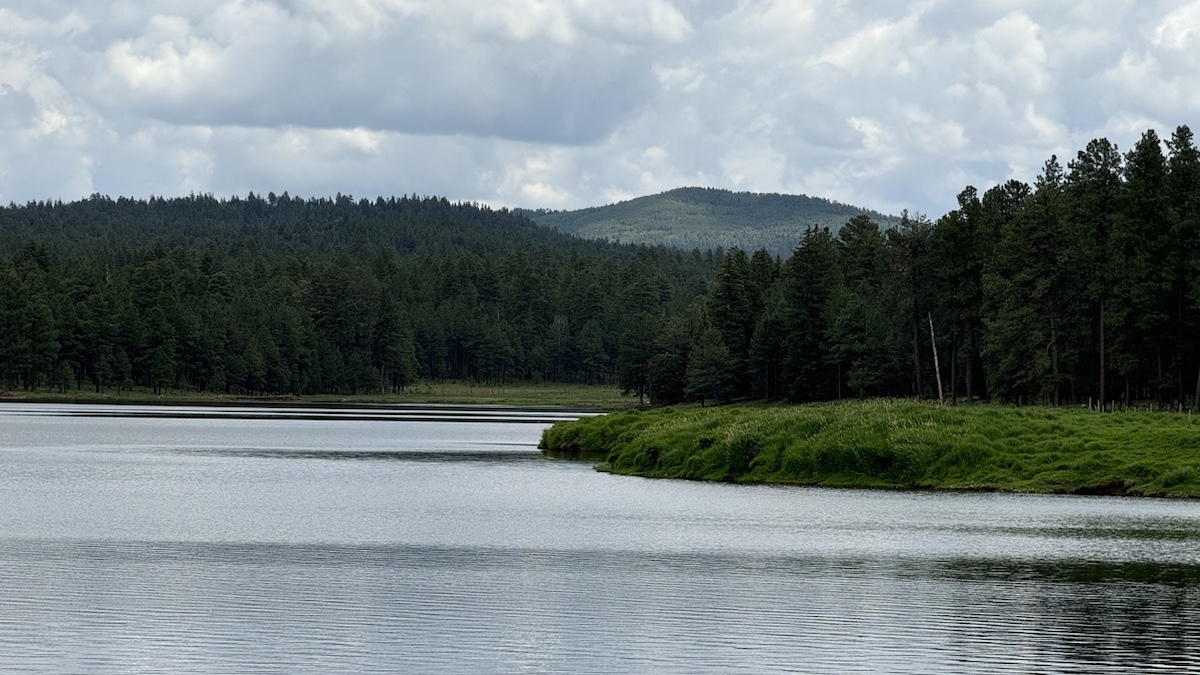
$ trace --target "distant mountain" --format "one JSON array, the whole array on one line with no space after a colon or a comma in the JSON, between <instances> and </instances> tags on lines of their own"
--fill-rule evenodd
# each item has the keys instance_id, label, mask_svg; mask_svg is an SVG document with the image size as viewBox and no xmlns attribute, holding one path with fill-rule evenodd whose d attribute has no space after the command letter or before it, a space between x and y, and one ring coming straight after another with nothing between
<instances>
[{"instance_id":1,"label":"distant mountain","mask_svg":"<svg viewBox=\"0 0 1200 675\"><path fill-rule=\"evenodd\" d=\"M799 195L763 194L708 188L686 187L610 205L570 211L522 211L536 223L585 238L610 240L614 242L673 246L684 250L739 247L750 252L762 247L786 257L799 242L805 229L814 225L837 231L849 218L865 214L885 226L893 224L897 218L824 199Z\"/></svg>"}]
</instances>

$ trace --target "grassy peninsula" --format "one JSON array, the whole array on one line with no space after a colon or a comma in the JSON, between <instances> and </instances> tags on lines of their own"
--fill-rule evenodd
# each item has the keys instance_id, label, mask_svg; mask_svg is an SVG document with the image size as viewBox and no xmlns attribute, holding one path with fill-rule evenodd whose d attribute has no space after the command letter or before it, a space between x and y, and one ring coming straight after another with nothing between
<instances>
[{"instance_id":1,"label":"grassy peninsula","mask_svg":"<svg viewBox=\"0 0 1200 675\"><path fill-rule=\"evenodd\" d=\"M556 425L545 431L540 445L546 451L596 456L605 460L596 468L618 474L703 480L847 487L1200 497L1200 417L1168 413L1132 412L1102 414L1080 409L984 406L943 407L925 402L879 401L792 406L729 406L713 408L682 407L623 412Z\"/></svg>"}]
</instances>

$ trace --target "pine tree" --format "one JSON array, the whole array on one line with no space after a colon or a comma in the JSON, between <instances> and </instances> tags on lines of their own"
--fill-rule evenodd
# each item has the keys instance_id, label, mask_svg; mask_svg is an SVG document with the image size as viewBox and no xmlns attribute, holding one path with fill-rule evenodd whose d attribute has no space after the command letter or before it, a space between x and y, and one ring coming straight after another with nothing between
<instances>
[{"instance_id":1,"label":"pine tree","mask_svg":"<svg viewBox=\"0 0 1200 675\"><path fill-rule=\"evenodd\" d=\"M843 284L833 237L828 228L809 228L800 245L785 264L780 282L783 307L782 319L786 337L781 372L785 394L789 399L797 401L825 400L840 396L842 384L836 361L831 351L830 320L833 307L832 303Z\"/></svg>"},{"instance_id":2,"label":"pine tree","mask_svg":"<svg viewBox=\"0 0 1200 675\"><path fill-rule=\"evenodd\" d=\"M688 400L703 403L710 400L717 403L728 401L733 395L733 384L734 374L731 367L731 355L718 330L710 326L700 333L692 347L686 371L686 396Z\"/></svg>"},{"instance_id":3,"label":"pine tree","mask_svg":"<svg viewBox=\"0 0 1200 675\"><path fill-rule=\"evenodd\" d=\"M1165 407L1171 390L1176 388L1171 380L1173 370L1169 361L1173 356L1170 327L1172 271L1178 264L1172 259L1179 254L1171 230L1167 186L1167 165L1160 140L1154 130L1145 133L1125 158L1121 211L1112 235L1115 264L1113 279L1112 323L1115 329L1111 341L1113 370L1125 378L1125 406L1132 405L1135 385L1148 384L1160 409Z\"/></svg>"},{"instance_id":4,"label":"pine tree","mask_svg":"<svg viewBox=\"0 0 1200 675\"><path fill-rule=\"evenodd\" d=\"M750 277L750 261L743 250L735 248L726 252L723 262L716 276L716 281L708 302L708 315L712 325L722 337L723 342L732 359L731 367L737 378L736 388L739 394L747 394L752 376L750 372L750 350L753 333L761 308L761 300Z\"/></svg>"},{"instance_id":5,"label":"pine tree","mask_svg":"<svg viewBox=\"0 0 1200 675\"><path fill-rule=\"evenodd\" d=\"M1005 211L1012 216L999 222L999 239L983 277L984 334L983 355L987 368L989 389L1002 399L1013 401L1047 400L1056 406L1061 404L1074 356L1068 340L1068 326L1077 321L1079 290L1065 254L1070 243L1063 216L1064 175L1055 156L1046 162L1032 193L1023 198L1018 209ZM1012 196L1023 191L1012 190Z\"/></svg>"},{"instance_id":6,"label":"pine tree","mask_svg":"<svg viewBox=\"0 0 1200 675\"><path fill-rule=\"evenodd\" d=\"M1180 388L1179 399L1182 404L1185 362L1190 361L1197 372L1192 402L1192 412L1200 412L1200 360L1196 355L1200 350L1196 335L1200 328L1200 284L1193 281L1200 272L1200 152L1196 148L1191 130L1186 126L1179 126L1167 142L1169 152L1167 184L1169 205L1168 210L1176 254L1173 258L1175 265L1171 271L1176 337L1178 379Z\"/></svg>"},{"instance_id":7,"label":"pine tree","mask_svg":"<svg viewBox=\"0 0 1200 675\"><path fill-rule=\"evenodd\" d=\"M1084 289L1095 337L1091 350L1095 366L1089 379L1094 383L1098 407L1102 411L1107 410L1110 392L1108 384L1109 362L1109 347L1107 337L1113 323L1111 301L1116 259L1113 250L1113 233L1120 215L1122 186L1121 175L1122 158L1115 145L1105 139L1095 139L1069 164L1066 186L1068 221L1072 229L1073 249L1079 252L1076 271L1085 277Z\"/></svg>"},{"instance_id":8,"label":"pine tree","mask_svg":"<svg viewBox=\"0 0 1200 675\"><path fill-rule=\"evenodd\" d=\"M839 232L838 239L842 274L845 280L845 286L831 298L833 307L829 327L830 350L843 371L848 393L859 397L882 396L903 392L902 361L904 357L898 346L903 342L898 326L899 317L894 286L889 275L886 240L877 223L864 215L849 220Z\"/></svg>"}]
</instances>

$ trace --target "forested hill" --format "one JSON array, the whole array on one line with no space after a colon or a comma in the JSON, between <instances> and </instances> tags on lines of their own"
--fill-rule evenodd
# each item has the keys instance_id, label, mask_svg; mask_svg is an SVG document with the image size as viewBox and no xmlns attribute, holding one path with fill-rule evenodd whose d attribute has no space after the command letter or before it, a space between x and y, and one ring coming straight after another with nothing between
<instances>
[{"instance_id":1,"label":"forested hill","mask_svg":"<svg viewBox=\"0 0 1200 675\"><path fill-rule=\"evenodd\" d=\"M797 246L808 226L828 227L835 232L849 219L863 214L886 226L894 224L894 218L845 204L802 195L764 194L706 188L686 187L611 205L571 211L531 211L525 212L538 224L583 237L628 243L670 246L686 250L735 247L751 251L766 247L772 254L786 256Z\"/></svg>"},{"instance_id":2,"label":"forested hill","mask_svg":"<svg viewBox=\"0 0 1200 675\"><path fill-rule=\"evenodd\" d=\"M1065 164L1051 156L1033 185L1011 180L981 192L967 185L958 195L958 208L934 220L906 214L894 225L863 215L798 233L786 257L731 247L722 254L584 240L531 223L523 214L430 198L374 200L277 198L113 200L100 196L72 204L38 203L0 209L0 389L165 387L193 391L280 394L395 392L419 378L609 383L661 403L762 398L800 401L903 396L1107 406L1112 404L1200 409L1200 155L1190 128L1180 125L1166 141L1150 129L1124 154L1106 139L1095 139Z\"/></svg>"},{"instance_id":3,"label":"forested hill","mask_svg":"<svg viewBox=\"0 0 1200 675\"><path fill-rule=\"evenodd\" d=\"M519 214L434 198L363 199L295 199L285 195L223 199L206 196L142 200L97 196L73 203L36 203L0 208L0 390L118 390L134 386L243 394L377 393L398 391L416 379L541 380L614 383L622 338L654 331L650 318L681 311L710 288L718 261L708 255L584 240L536 226Z\"/></svg>"},{"instance_id":4,"label":"forested hill","mask_svg":"<svg viewBox=\"0 0 1200 675\"><path fill-rule=\"evenodd\" d=\"M263 197L253 194L221 200L209 195L141 200L98 195L76 202L33 202L0 209L0 251L11 254L30 241L61 254L91 254L97 251L120 252L157 244L167 247L217 247L234 251L246 246L247 251L320 254L339 249L361 252L383 248L401 255L411 253L452 255L468 251L485 251L495 254L537 246L618 253L615 247L601 247L540 228L521 215L471 204L453 203L443 198L399 197L356 200L340 194L332 198L294 198L286 194Z\"/></svg>"}]
</instances>

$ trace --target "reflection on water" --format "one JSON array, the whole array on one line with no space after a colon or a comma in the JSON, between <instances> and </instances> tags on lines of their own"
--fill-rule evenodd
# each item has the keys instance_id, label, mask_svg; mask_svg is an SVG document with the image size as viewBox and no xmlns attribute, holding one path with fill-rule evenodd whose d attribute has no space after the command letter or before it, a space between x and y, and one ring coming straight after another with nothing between
<instances>
[{"instance_id":1,"label":"reflection on water","mask_svg":"<svg viewBox=\"0 0 1200 675\"><path fill-rule=\"evenodd\" d=\"M84 404L70 405L27 403L8 403L0 407L0 416L22 416L176 419L249 419L339 420L348 421L422 421L542 424L601 414L593 409L552 407L533 408L496 405L440 405L420 404L377 406L349 405L288 407L284 405L163 405Z\"/></svg>"},{"instance_id":2,"label":"reflection on water","mask_svg":"<svg viewBox=\"0 0 1200 675\"><path fill-rule=\"evenodd\" d=\"M1200 504L1105 498L917 494L720 485L625 478L595 473L586 464L542 460L534 447L543 424L281 419L101 418L38 414L0 416L0 672L735 672L1083 673L1140 671L1200 672Z\"/></svg>"},{"instance_id":3,"label":"reflection on water","mask_svg":"<svg viewBox=\"0 0 1200 675\"><path fill-rule=\"evenodd\" d=\"M5 551L6 585L21 584L22 601L0 600L0 653L28 655L8 663L25 668L50 655L90 671L129 666L129 655L177 672L187 670L485 672L660 672L1111 672L1159 667L1177 673L1200 667L1195 647L1198 602L1193 587L1133 580L1073 581L986 566L844 559L757 557L705 554L466 549L431 547L69 542L20 542ZM39 626L29 624L30 604L35 605ZM48 573L57 581L52 589L39 581Z\"/></svg>"},{"instance_id":4,"label":"reflection on water","mask_svg":"<svg viewBox=\"0 0 1200 675\"><path fill-rule=\"evenodd\" d=\"M543 460L538 454L530 452L516 453L509 451L472 451L468 449L452 452L428 451L404 451L400 452L339 450L322 451L318 450L306 450L214 448L199 448L192 450L172 450L178 454L254 458L285 459L343 460L432 462L436 463L451 462L486 462L490 463L539 462Z\"/></svg>"}]
</instances>

